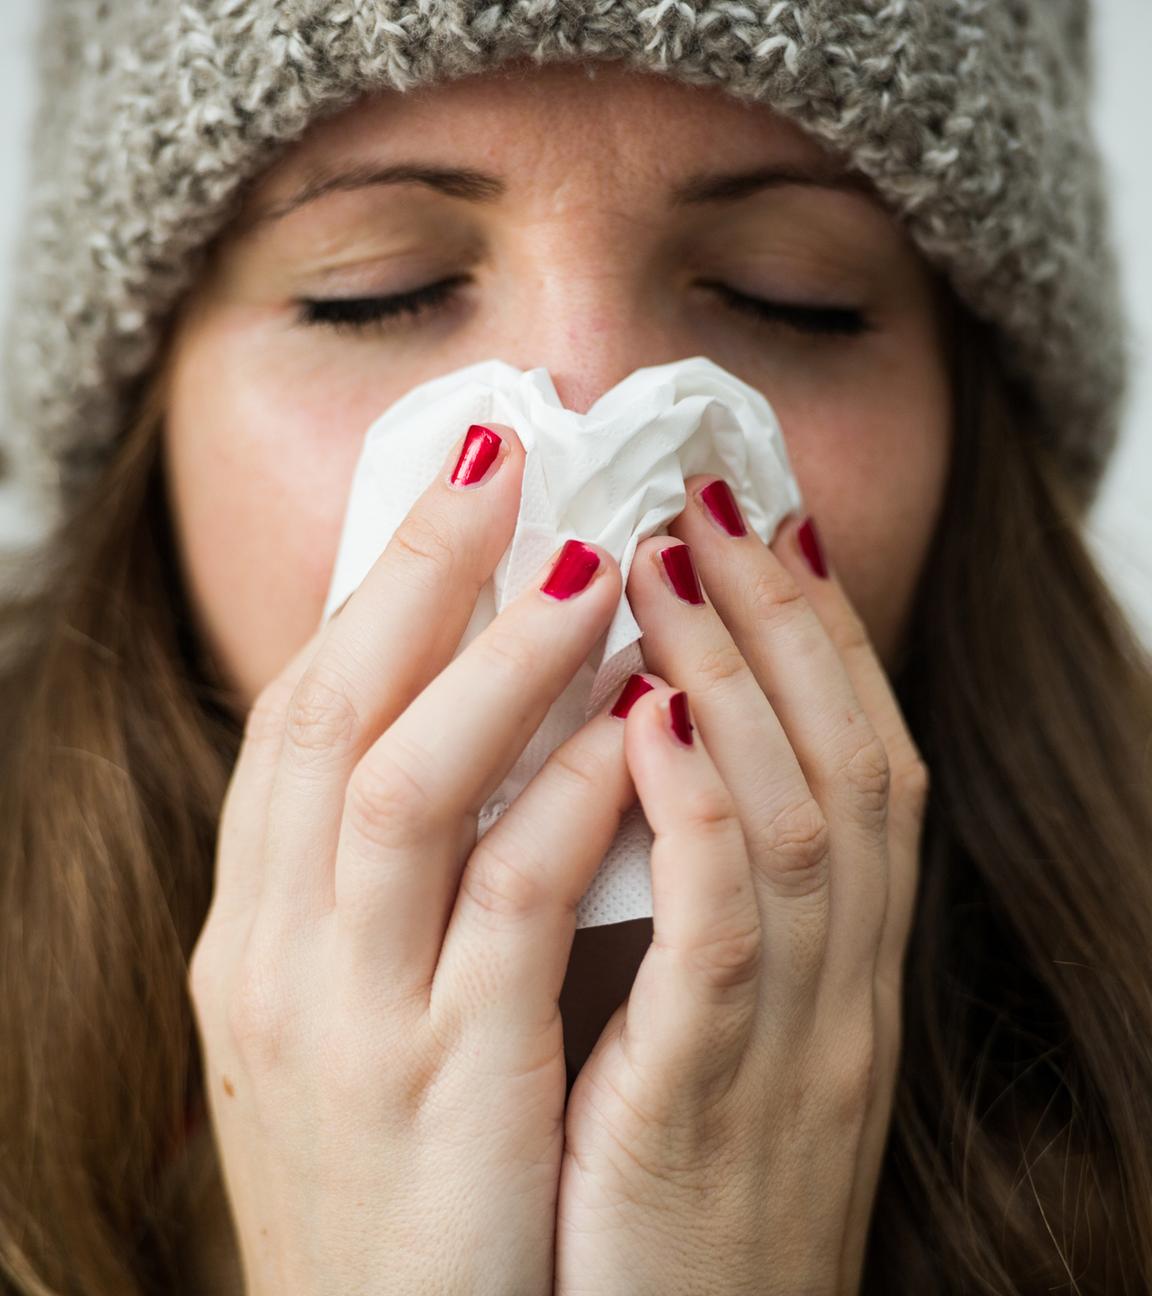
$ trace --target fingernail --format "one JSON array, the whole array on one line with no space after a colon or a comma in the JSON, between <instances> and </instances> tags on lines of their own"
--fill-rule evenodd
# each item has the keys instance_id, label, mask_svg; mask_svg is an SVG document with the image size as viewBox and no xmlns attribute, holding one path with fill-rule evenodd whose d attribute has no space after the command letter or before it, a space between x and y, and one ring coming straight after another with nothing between
<instances>
[{"instance_id":1,"label":"fingernail","mask_svg":"<svg viewBox=\"0 0 1152 1296\"><path fill-rule=\"evenodd\" d=\"M747 528L740 509L732 492L726 481L717 479L699 491L699 498L715 522L730 536L742 536L747 534Z\"/></svg>"},{"instance_id":2,"label":"fingernail","mask_svg":"<svg viewBox=\"0 0 1152 1296\"><path fill-rule=\"evenodd\" d=\"M493 465L497 463L503 441L499 434L484 425L474 424L468 428L457 462L450 479L452 486L463 487L480 484L494 473Z\"/></svg>"},{"instance_id":3,"label":"fingernail","mask_svg":"<svg viewBox=\"0 0 1152 1296\"><path fill-rule=\"evenodd\" d=\"M612 716L626 717L636 700L645 693L653 690L653 686L639 674L632 674L625 683L610 713Z\"/></svg>"},{"instance_id":4,"label":"fingernail","mask_svg":"<svg viewBox=\"0 0 1152 1296\"><path fill-rule=\"evenodd\" d=\"M678 597L684 602L695 605L701 605L705 602L695 565L688 544L680 544L660 550L660 555L671 586Z\"/></svg>"},{"instance_id":5,"label":"fingernail","mask_svg":"<svg viewBox=\"0 0 1152 1296\"><path fill-rule=\"evenodd\" d=\"M812 571L819 577L825 580L829 575L823 551L813 518L809 516L797 530L797 538L800 550Z\"/></svg>"},{"instance_id":6,"label":"fingernail","mask_svg":"<svg viewBox=\"0 0 1152 1296\"><path fill-rule=\"evenodd\" d=\"M577 540L571 539L566 541L555 563L541 587L543 592L558 599L566 599L582 591L589 585L601 563L600 555L595 549Z\"/></svg>"},{"instance_id":7,"label":"fingernail","mask_svg":"<svg viewBox=\"0 0 1152 1296\"><path fill-rule=\"evenodd\" d=\"M684 691L679 691L671 695L669 702L669 719L672 732L678 740L688 746L693 746L693 728L687 696Z\"/></svg>"}]
</instances>

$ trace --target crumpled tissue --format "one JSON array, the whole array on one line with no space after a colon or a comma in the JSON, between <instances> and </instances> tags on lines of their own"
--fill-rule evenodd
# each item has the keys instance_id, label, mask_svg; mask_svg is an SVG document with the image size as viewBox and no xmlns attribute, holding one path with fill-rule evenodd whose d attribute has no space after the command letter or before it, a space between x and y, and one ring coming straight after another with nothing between
<instances>
[{"instance_id":1,"label":"crumpled tissue","mask_svg":"<svg viewBox=\"0 0 1152 1296\"><path fill-rule=\"evenodd\" d=\"M546 368L523 370L497 359L482 361L423 383L397 400L368 428L352 482L323 618L325 622L365 578L407 513L442 468L452 446L471 423L497 422L513 427L526 451L519 512L512 541L480 594L455 656L525 587L552 553L569 537L596 542L618 559L625 585L637 543L666 529L686 506L685 478L702 472L726 478L751 529L769 544L782 520L803 506L777 417L763 394L704 356L634 370L582 414L563 407ZM640 628L623 594L610 624L478 817L477 840L493 826L556 747L614 699L630 673L644 670ZM577 910L577 929L653 915L649 862L653 836L638 799L627 813Z\"/></svg>"}]
</instances>

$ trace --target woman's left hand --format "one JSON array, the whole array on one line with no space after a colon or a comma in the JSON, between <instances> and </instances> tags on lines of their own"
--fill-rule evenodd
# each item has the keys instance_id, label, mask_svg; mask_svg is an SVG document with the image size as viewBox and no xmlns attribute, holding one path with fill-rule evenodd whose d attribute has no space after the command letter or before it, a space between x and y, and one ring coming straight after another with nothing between
<instances>
[{"instance_id":1,"label":"woman's left hand","mask_svg":"<svg viewBox=\"0 0 1152 1296\"><path fill-rule=\"evenodd\" d=\"M902 964L914 902L928 776L868 636L833 573L823 579L809 568L798 546L799 518L787 518L767 548L754 533L729 537L696 496L713 478L690 478L688 505L668 530L638 546L627 586L649 669L669 682L638 698L626 720L624 749L653 836L653 937L626 1002L613 1015L576 1079L568 1102L557 1214L555 1293L563 1295L849 1296L858 1289L870 1216L886 1138L899 1055ZM681 541L689 543L707 599L700 605L681 602L670 588L659 553ZM676 688L687 692L696 729L691 747L667 735L667 701Z\"/></svg>"}]
</instances>

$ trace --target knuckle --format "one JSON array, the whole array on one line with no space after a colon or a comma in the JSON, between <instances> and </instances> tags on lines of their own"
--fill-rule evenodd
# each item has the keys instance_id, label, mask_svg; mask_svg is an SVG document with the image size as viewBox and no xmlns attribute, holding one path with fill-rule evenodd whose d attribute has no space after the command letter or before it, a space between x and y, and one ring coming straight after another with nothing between
<instances>
[{"instance_id":1,"label":"knuckle","mask_svg":"<svg viewBox=\"0 0 1152 1296\"><path fill-rule=\"evenodd\" d=\"M833 1111L833 1117L837 1122L851 1126L860 1124L867 1112L873 1097L876 1081L876 1048L870 1021L867 1028L858 1032L855 1038L849 1038L846 1031L841 1033L828 1060L826 1074Z\"/></svg>"},{"instance_id":2,"label":"knuckle","mask_svg":"<svg viewBox=\"0 0 1152 1296\"><path fill-rule=\"evenodd\" d=\"M292 1015L284 982L274 974L272 961L257 959L249 951L242 959L227 1005L226 1018L229 1037L235 1049L249 1064L271 1069L281 1060L284 1054Z\"/></svg>"},{"instance_id":3,"label":"knuckle","mask_svg":"<svg viewBox=\"0 0 1152 1296\"><path fill-rule=\"evenodd\" d=\"M763 956L763 944L758 916L753 923L729 928L716 933L711 939L697 943L683 952L682 960L696 979L700 980L709 991L724 992L739 989L757 980L761 971Z\"/></svg>"},{"instance_id":4,"label":"knuckle","mask_svg":"<svg viewBox=\"0 0 1152 1296\"><path fill-rule=\"evenodd\" d=\"M409 514L393 535L389 545L398 561L393 568L420 589L438 588L454 561L454 545L439 523L421 512Z\"/></svg>"},{"instance_id":5,"label":"knuckle","mask_svg":"<svg viewBox=\"0 0 1152 1296\"><path fill-rule=\"evenodd\" d=\"M892 771L890 793L893 800L902 802L918 811L922 810L926 804L931 790L931 776L927 764L918 753L913 753L910 758L898 764Z\"/></svg>"},{"instance_id":6,"label":"knuckle","mask_svg":"<svg viewBox=\"0 0 1152 1296\"><path fill-rule=\"evenodd\" d=\"M395 849L410 846L418 839L426 836L433 809L433 800L428 786L418 773L413 773L407 762L412 755L377 750L358 764L349 779L345 794L344 813L348 825L358 839L370 846L381 849Z\"/></svg>"},{"instance_id":7,"label":"knuckle","mask_svg":"<svg viewBox=\"0 0 1152 1296\"><path fill-rule=\"evenodd\" d=\"M765 836L772 861L772 876L791 896L802 897L821 890L827 883L830 846L830 832L827 820L814 798L808 797L784 808L773 819Z\"/></svg>"},{"instance_id":8,"label":"knuckle","mask_svg":"<svg viewBox=\"0 0 1152 1296\"><path fill-rule=\"evenodd\" d=\"M611 772L608 762L602 757L588 751L586 746L565 742L548 757L547 766L556 781L569 795L573 802L582 802L588 800L599 801L603 794L605 787L610 785Z\"/></svg>"},{"instance_id":9,"label":"knuckle","mask_svg":"<svg viewBox=\"0 0 1152 1296\"><path fill-rule=\"evenodd\" d=\"M347 1103L363 1110L363 1103L377 1104L383 1097L390 1105L403 1091L419 1052L410 1028L389 1013L382 1015L375 993L362 985L348 985L310 1025L309 1042L323 1083L335 1110L344 1109ZM398 1029L404 1031L411 1047L401 1057L396 1047Z\"/></svg>"},{"instance_id":10,"label":"knuckle","mask_svg":"<svg viewBox=\"0 0 1152 1296\"><path fill-rule=\"evenodd\" d=\"M386 1046L388 1040L395 1038L388 1032L375 1033L365 1029L366 1018L358 1022L338 1020L323 1031L322 1065L324 1082L337 1109L364 1110L364 1103L378 1103L384 1093L391 1108L409 1081L407 1069L398 1070L396 1050ZM406 1104L408 1111L414 1113L416 1105Z\"/></svg>"},{"instance_id":11,"label":"knuckle","mask_svg":"<svg viewBox=\"0 0 1152 1296\"><path fill-rule=\"evenodd\" d=\"M882 817L886 814L891 782L890 764L884 744L873 732L868 737L861 741L843 764L843 776L861 810L871 815Z\"/></svg>"},{"instance_id":12,"label":"knuckle","mask_svg":"<svg viewBox=\"0 0 1152 1296\"><path fill-rule=\"evenodd\" d=\"M850 606L844 608L840 616L836 619L831 635L836 647L842 656L850 656L861 653L870 653L874 651L866 625L856 610Z\"/></svg>"},{"instance_id":13,"label":"knuckle","mask_svg":"<svg viewBox=\"0 0 1152 1296\"><path fill-rule=\"evenodd\" d=\"M706 651L696 663L696 672L700 678L700 684L694 686L693 692L710 691L722 687L732 680L748 672L749 668L745 659L735 644L729 642Z\"/></svg>"},{"instance_id":14,"label":"knuckle","mask_svg":"<svg viewBox=\"0 0 1152 1296\"><path fill-rule=\"evenodd\" d=\"M215 1005L219 992L220 978L218 966L202 931L190 954L187 965L186 984L191 1001L202 1011Z\"/></svg>"},{"instance_id":15,"label":"knuckle","mask_svg":"<svg viewBox=\"0 0 1152 1296\"><path fill-rule=\"evenodd\" d=\"M549 889L545 884L543 870L535 865L531 859L507 850L504 845L493 842L487 845L482 841L474 851L461 879L461 889L469 902L483 914L502 921L537 912L548 899Z\"/></svg>"},{"instance_id":16,"label":"knuckle","mask_svg":"<svg viewBox=\"0 0 1152 1296\"><path fill-rule=\"evenodd\" d=\"M806 602L803 592L796 581L785 569L775 567L758 572L752 583L749 593L749 610L756 622L769 627L779 621L792 618L800 605Z\"/></svg>"},{"instance_id":17,"label":"knuckle","mask_svg":"<svg viewBox=\"0 0 1152 1296\"><path fill-rule=\"evenodd\" d=\"M278 679L265 686L257 696L245 718L243 740L246 745L265 746L280 742L284 733L288 706L293 688Z\"/></svg>"},{"instance_id":18,"label":"knuckle","mask_svg":"<svg viewBox=\"0 0 1152 1296\"><path fill-rule=\"evenodd\" d=\"M680 816L686 827L692 834L698 837L725 839L738 835L743 844L743 830L736 804L730 793L723 787L694 790L683 799L680 809Z\"/></svg>"},{"instance_id":19,"label":"knuckle","mask_svg":"<svg viewBox=\"0 0 1152 1296\"><path fill-rule=\"evenodd\" d=\"M498 677L520 682L533 673L535 664L540 660L540 649L523 635L493 622L483 634L475 641L484 657L486 669L496 673Z\"/></svg>"},{"instance_id":20,"label":"knuckle","mask_svg":"<svg viewBox=\"0 0 1152 1296\"><path fill-rule=\"evenodd\" d=\"M284 726L285 739L300 754L342 754L354 749L359 740L362 724L348 681L329 665L314 664L300 679L287 704Z\"/></svg>"}]
</instances>

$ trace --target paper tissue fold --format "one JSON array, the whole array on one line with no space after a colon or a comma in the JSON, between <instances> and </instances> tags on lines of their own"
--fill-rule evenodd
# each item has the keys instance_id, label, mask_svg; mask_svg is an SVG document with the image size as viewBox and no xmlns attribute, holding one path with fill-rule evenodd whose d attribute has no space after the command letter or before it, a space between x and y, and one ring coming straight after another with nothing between
<instances>
[{"instance_id":1,"label":"paper tissue fold","mask_svg":"<svg viewBox=\"0 0 1152 1296\"><path fill-rule=\"evenodd\" d=\"M545 367L524 371L496 358L474 364L416 386L387 409L368 429L354 475L323 619L327 619L361 583L414 503L441 469L452 446L471 423L497 422L513 427L526 450L520 505L512 541L480 595L455 655L459 654L529 582L565 539L596 541L618 560L625 585L637 543L661 533L686 507L685 478L701 472L723 476L732 488L750 528L769 544L780 522L803 505L775 413L763 394L703 356L635 370L600 397L584 415L563 407ZM497 821L555 748L613 699L630 673L644 669L640 628L622 595L610 625L480 813L477 840ZM653 916L649 863L653 837L639 801L628 811L577 911L577 929Z\"/></svg>"}]
</instances>

